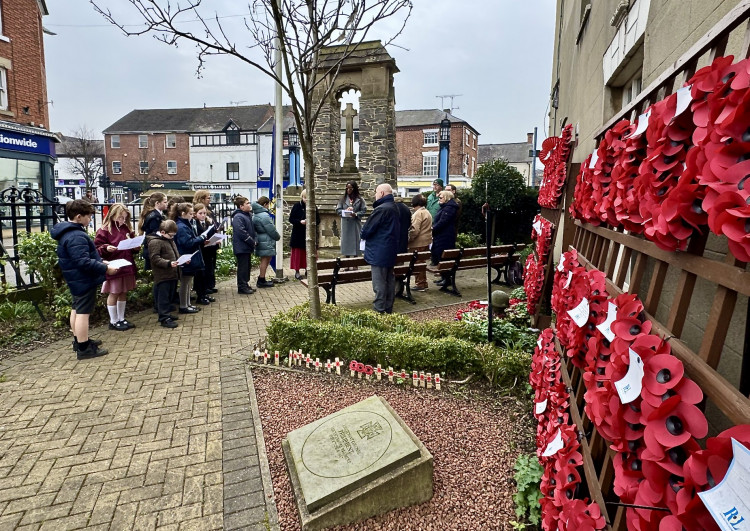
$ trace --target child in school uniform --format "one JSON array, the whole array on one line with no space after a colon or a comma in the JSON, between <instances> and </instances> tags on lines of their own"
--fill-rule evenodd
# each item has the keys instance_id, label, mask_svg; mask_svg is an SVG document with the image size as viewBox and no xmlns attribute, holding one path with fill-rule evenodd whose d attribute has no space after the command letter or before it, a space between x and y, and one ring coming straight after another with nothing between
<instances>
[{"instance_id":1,"label":"child in school uniform","mask_svg":"<svg viewBox=\"0 0 750 531\"><path fill-rule=\"evenodd\" d=\"M200 249L201 245L215 232L214 226L205 234L197 235L191 223L194 214L192 203L180 203L173 207L170 216L177 224L177 233L175 240L180 255L188 254L193 255L190 263L182 266L181 279L179 290L179 313L186 314L198 313L199 309L190 305L190 293L195 273L204 269L204 265Z\"/></svg>"},{"instance_id":2,"label":"child in school uniform","mask_svg":"<svg viewBox=\"0 0 750 531\"><path fill-rule=\"evenodd\" d=\"M194 286L197 296L196 304L207 305L216 300L208 295L210 275L208 270L209 266L206 260L206 256L216 248L216 244L206 245L205 242L200 245L200 251L204 264L204 269L195 271ZM207 207L202 203L193 203L194 218L191 223L196 234L200 235L206 232L214 224L207 218Z\"/></svg>"},{"instance_id":3,"label":"child in school uniform","mask_svg":"<svg viewBox=\"0 0 750 531\"><path fill-rule=\"evenodd\" d=\"M66 204L66 214L69 221L56 224L51 229L51 236L58 241L57 252L59 265L72 296L72 307L70 317L70 326L74 336L73 347L79 360L88 359L108 354L107 350L99 348L101 341L89 339L89 319L96 303L97 289L104 281L107 273L112 274L117 273L117 268L110 267L107 262L102 259L87 232L87 228L96 209L85 199L72 200Z\"/></svg>"},{"instance_id":4,"label":"child in school uniform","mask_svg":"<svg viewBox=\"0 0 750 531\"><path fill-rule=\"evenodd\" d=\"M165 220L160 224L158 232L146 236L146 244L148 248L153 274L156 298L155 303L157 307L159 321L162 326L168 328L176 328L178 317L170 314L171 297L176 289L180 270L177 261L179 254L174 239L177 232L177 224L172 220Z\"/></svg>"}]
</instances>

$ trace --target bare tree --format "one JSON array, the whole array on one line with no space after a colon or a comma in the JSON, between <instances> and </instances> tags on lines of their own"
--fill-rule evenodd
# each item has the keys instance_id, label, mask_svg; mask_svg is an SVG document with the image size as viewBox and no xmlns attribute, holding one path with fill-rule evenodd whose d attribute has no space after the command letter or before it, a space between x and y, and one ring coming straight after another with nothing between
<instances>
[{"instance_id":1,"label":"bare tree","mask_svg":"<svg viewBox=\"0 0 750 531\"><path fill-rule=\"evenodd\" d=\"M120 21L103 5L114 0L90 0L96 10L128 36L151 34L164 43L177 47L182 41L196 44L199 76L207 58L212 55L225 55L233 57L270 77L282 86L282 90L291 101L305 165L305 185L307 192L307 255L311 258L308 273L310 312L313 318L320 318L320 304L315 257L315 167L312 140L316 122L335 85L335 80L343 64L363 41L379 37L384 46L390 44L403 30L412 10L412 0L253 0L249 3L250 15L244 18L244 40L250 35L250 43L244 43L221 21L225 18L215 11L209 17L200 0L186 0L174 4L167 0L128 0L130 6L145 22L145 26L136 30ZM328 56L324 66L320 60L321 49L332 45L341 46L341 52L332 62ZM277 50L280 54L282 74L277 76L274 70L277 63ZM372 35L381 25L388 35ZM316 90L320 97L312 98Z\"/></svg>"},{"instance_id":2,"label":"bare tree","mask_svg":"<svg viewBox=\"0 0 750 531\"><path fill-rule=\"evenodd\" d=\"M64 145L70 172L85 180L86 190L95 190L99 180L103 174L104 166L104 151L103 140L95 138L94 133L84 125L77 128L72 135L65 137Z\"/></svg>"}]
</instances>

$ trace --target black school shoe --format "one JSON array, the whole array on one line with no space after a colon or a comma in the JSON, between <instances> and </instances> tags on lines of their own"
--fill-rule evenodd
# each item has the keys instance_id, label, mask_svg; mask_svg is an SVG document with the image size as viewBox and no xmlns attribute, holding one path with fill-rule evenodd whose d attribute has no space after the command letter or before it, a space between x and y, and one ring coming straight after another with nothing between
<instances>
[{"instance_id":1,"label":"black school shoe","mask_svg":"<svg viewBox=\"0 0 750 531\"><path fill-rule=\"evenodd\" d=\"M101 340L89 338L90 343L97 347L101 346L102 345L102 341ZM79 349L79 345L76 339L74 339L72 343L72 347L74 352L77 352Z\"/></svg>"},{"instance_id":2,"label":"black school shoe","mask_svg":"<svg viewBox=\"0 0 750 531\"><path fill-rule=\"evenodd\" d=\"M256 290L250 287L246 287L248 288L238 288L238 294L252 294L256 292Z\"/></svg>"},{"instance_id":3,"label":"black school shoe","mask_svg":"<svg viewBox=\"0 0 750 531\"><path fill-rule=\"evenodd\" d=\"M260 288L270 288L274 287L274 282L270 280L266 280L262 281L260 279L257 283L257 287Z\"/></svg>"},{"instance_id":4,"label":"black school shoe","mask_svg":"<svg viewBox=\"0 0 750 531\"><path fill-rule=\"evenodd\" d=\"M186 308L179 308L179 313L182 314L192 314L197 313L201 310L200 309L195 307L190 306Z\"/></svg>"},{"instance_id":5,"label":"black school shoe","mask_svg":"<svg viewBox=\"0 0 750 531\"><path fill-rule=\"evenodd\" d=\"M207 297L203 298L201 298L197 299L196 303L202 305L209 305L212 301Z\"/></svg>"},{"instance_id":6,"label":"black school shoe","mask_svg":"<svg viewBox=\"0 0 750 531\"><path fill-rule=\"evenodd\" d=\"M130 322L125 319L122 320L121 323L126 325L129 328L127 329L132 329L136 328L136 325Z\"/></svg>"},{"instance_id":7,"label":"black school shoe","mask_svg":"<svg viewBox=\"0 0 750 531\"><path fill-rule=\"evenodd\" d=\"M208 288L205 293L212 294L218 293L218 289L214 288Z\"/></svg>"},{"instance_id":8,"label":"black school shoe","mask_svg":"<svg viewBox=\"0 0 750 531\"><path fill-rule=\"evenodd\" d=\"M178 327L178 325L174 320L170 318L171 319L166 319L160 323L162 327L173 329Z\"/></svg>"},{"instance_id":9,"label":"black school shoe","mask_svg":"<svg viewBox=\"0 0 750 531\"><path fill-rule=\"evenodd\" d=\"M126 331L130 329L131 328L122 321L118 321L118 322L109 324L109 329L112 330L122 331Z\"/></svg>"},{"instance_id":10,"label":"black school shoe","mask_svg":"<svg viewBox=\"0 0 750 531\"><path fill-rule=\"evenodd\" d=\"M83 360L90 359L108 354L108 350L99 348L91 342L85 350L76 349L76 355L78 360Z\"/></svg>"}]
</instances>

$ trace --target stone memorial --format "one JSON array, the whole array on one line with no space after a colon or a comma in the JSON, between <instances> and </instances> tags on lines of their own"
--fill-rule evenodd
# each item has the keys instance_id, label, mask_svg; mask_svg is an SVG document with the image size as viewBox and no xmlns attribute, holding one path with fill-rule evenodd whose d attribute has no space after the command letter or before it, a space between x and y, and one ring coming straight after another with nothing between
<instances>
[{"instance_id":1,"label":"stone memorial","mask_svg":"<svg viewBox=\"0 0 750 531\"><path fill-rule=\"evenodd\" d=\"M433 493L433 459L431 454L384 399L374 396L289 433L282 445L301 520L302 529L311 530L354 522L398 508L421 503L430 499Z\"/></svg>"}]
</instances>

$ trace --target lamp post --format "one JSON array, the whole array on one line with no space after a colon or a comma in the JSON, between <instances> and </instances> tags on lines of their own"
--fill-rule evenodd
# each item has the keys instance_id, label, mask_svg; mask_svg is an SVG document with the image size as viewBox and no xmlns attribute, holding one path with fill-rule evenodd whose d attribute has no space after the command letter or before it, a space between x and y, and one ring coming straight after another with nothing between
<instances>
[{"instance_id":1,"label":"lamp post","mask_svg":"<svg viewBox=\"0 0 750 531\"><path fill-rule=\"evenodd\" d=\"M448 167L449 163L450 141L450 135L451 123L447 116L440 122L439 141L439 150L438 173L438 177L443 180L444 185L447 185L449 181L449 174Z\"/></svg>"},{"instance_id":2,"label":"lamp post","mask_svg":"<svg viewBox=\"0 0 750 531\"><path fill-rule=\"evenodd\" d=\"M295 126L293 125L289 128L288 135L289 163L289 186L301 186L301 181L299 173L299 136Z\"/></svg>"}]
</instances>

